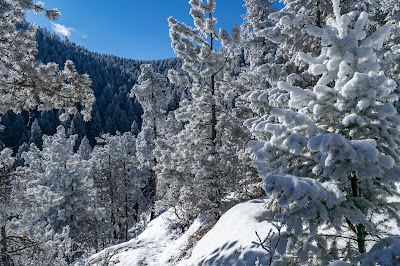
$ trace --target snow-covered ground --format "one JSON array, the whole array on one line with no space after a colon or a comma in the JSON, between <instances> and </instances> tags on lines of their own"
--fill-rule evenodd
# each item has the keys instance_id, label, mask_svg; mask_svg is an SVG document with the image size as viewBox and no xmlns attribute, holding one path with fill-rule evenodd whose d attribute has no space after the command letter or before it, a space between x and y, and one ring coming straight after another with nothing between
<instances>
[{"instance_id":1,"label":"snow-covered ground","mask_svg":"<svg viewBox=\"0 0 400 266\"><path fill-rule=\"evenodd\" d=\"M187 266L198 265L233 265L242 266L249 265L253 266L257 260L263 265L269 265L265 260L265 251L254 243L258 240L256 232L263 240L273 226L273 214L265 208L265 199L261 198L238 204L227 211L214 225L201 218L196 219L189 229L183 232L178 228L172 226L170 213L164 213L149 223L146 229L137 237L127 242L106 249L92 256L85 262L77 265L106 265L131 266L148 265L152 266L169 265ZM394 223L392 234L400 234L400 231ZM369 242L369 247L373 246Z\"/></svg>"},{"instance_id":2,"label":"snow-covered ground","mask_svg":"<svg viewBox=\"0 0 400 266\"><path fill-rule=\"evenodd\" d=\"M256 230L261 238L266 236L272 226L270 222L272 215L265 207L263 199L257 199L236 205L224 214L210 231L197 242L197 238L202 236L201 232L211 226L205 219L196 219L192 226L182 234L180 229L171 227L168 213L164 213L149 223L147 228L136 238L124 243L106 249L90 257L83 265L104 265L107 260L110 265L128 266L141 265L178 265L182 266L191 265L253 265L259 256L261 262L263 255L263 250L251 242L257 241Z\"/></svg>"},{"instance_id":3,"label":"snow-covered ground","mask_svg":"<svg viewBox=\"0 0 400 266\"><path fill-rule=\"evenodd\" d=\"M190 246L190 238L204 223L201 219L197 219L189 229L183 234L180 229L172 227L170 220L169 213L164 213L149 223L146 229L136 238L124 243L110 247L90 257L86 262L77 265L124 265L128 266L139 265L169 265L173 264L175 260L184 254L187 246Z\"/></svg>"},{"instance_id":4,"label":"snow-covered ground","mask_svg":"<svg viewBox=\"0 0 400 266\"><path fill-rule=\"evenodd\" d=\"M262 248L258 248L253 242L258 240L256 233L263 239L267 236L272 227L272 213L265 208L263 199L256 199L236 205L225 213L216 224L193 248L190 258L182 260L178 265L239 265L255 265L258 256L261 263L264 256L265 258L265 252Z\"/></svg>"}]
</instances>

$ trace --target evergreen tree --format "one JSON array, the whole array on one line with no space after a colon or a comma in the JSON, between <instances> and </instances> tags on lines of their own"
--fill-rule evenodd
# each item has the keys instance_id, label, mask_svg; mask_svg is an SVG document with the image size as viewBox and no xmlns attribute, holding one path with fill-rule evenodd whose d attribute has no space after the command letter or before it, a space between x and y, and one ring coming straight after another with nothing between
<instances>
[{"instance_id":1,"label":"evergreen tree","mask_svg":"<svg viewBox=\"0 0 400 266\"><path fill-rule=\"evenodd\" d=\"M25 162L29 167L29 171L35 171L38 176L39 183L38 185L46 187L55 195L56 200L48 203L49 207L42 216L49 225L53 228L56 233L60 233L68 227L70 236L79 246L74 246L67 260L70 263L83 252L90 252L91 250L99 221L96 217L99 217L98 210L94 208L96 200L96 196L92 181L89 177L88 165L79 155L74 153L74 148L77 135L67 137L64 127L58 126L55 136L43 136L43 149L38 153L35 146L31 146L33 150L27 152L24 156Z\"/></svg>"},{"instance_id":2,"label":"evergreen tree","mask_svg":"<svg viewBox=\"0 0 400 266\"><path fill-rule=\"evenodd\" d=\"M28 133L26 123L24 118L21 113L17 114L10 111L4 116L5 120L1 122L5 127L0 134L5 144L11 148L16 152L18 146L22 144L21 141L28 141L26 134Z\"/></svg>"},{"instance_id":3,"label":"evergreen tree","mask_svg":"<svg viewBox=\"0 0 400 266\"><path fill-rule=\"evenodd\" d=\"M180 216L180 208L175 206L182 206L185 210L189 209L184 207L187 203L186 198L186 191L181 185L186 182L185 178L185 174L178 171L178 163L179 157L175 156L178 142L177 136L183 128L182 122L177 121L173 112L170 112L166 118L165 125L161 130L163 130L162 137L156 143L154 154L155 154L159 162L155 169L159 177L158 188L159 195L163 195L156 201L157 210L160 211L172 208L177 216L181 219L181 223L186 225L190 224L190 220L184 220L188 217Z\"/></svg>"},{"instance_id":4,"label":"evergreen tree","mask_svg":"<svg viewBox=\"0 0 400 266\"><path fill-rule=\"evenodd\" d=\"M15 169L14 159L11 155L11 149L5 149L0 153L1 169L1 176L0 180L1 194L0 202L1 238L0 249L1 247L1 265L35 265L39 264L48 265L55 263L59 265L67 265L64 257L65 251L71 247L67 228L58 234L53 231L41 217L48 208L50 202L56 199L55 195L47 188L42 186L38 186L38 180L30 169L20 168ZM29 149L26 145L25 148L20 148L19 155L20 165L24 163L24 149ZM36 147L36 156L40 152Z\"/></svg>"},{"instance_id":5,"label":"evergreen tree","mask_svg":"<svg viewBox=\"0 0 400 266\"><path fill-rule=\"evenodd\" d=\"M320 56L302 52L297 56L308 65L308 72L317 79L316 85L309 87L297 87L285 81L277 82L278 89L287 93L288 103L271 102L264 96L265 115L249 119L246 123L259 139L248 144L253 148L255 163L260 175L264 178L265 190L277 207L276 217L280 223L279 234L272 234L265 242L270 246L269 259L275 264L326 264L341 257L354 263L367 257L371 261L380 261L372 256L354 256L366 252L367 241L383 239L387 236L388 221L393 220L399 224L398 215L400 204L397 200L388 200L389 196L400 195L396 187L399 171L399 117L394 105L398 100L395 81L383 73L377 55L383 52L382 43L391 33L390 26L384 26L368 35L365 29L368 21L368 14L355 12L341 14L340 1L333 0L334 18L328 19L324 28L310 25L305 28L309 34L321 39ZM387 247L389 265L393 265L397 258L390 246L396 238L388 238L378 245L374 251Z\"/></svg>"},{"instance_id":6,"label":"evergreen tree","mask_svg":"<svg viewBox=\"0 0 400 266\"><path fill-rule=\"evenodd\" d=\"M85 135L84 138L81 140L77 153L83 160L89 160L91 152L92 152L92 147L90 146L88 138Z\"/></svg>"},{"instance_id":7,"label":"evergreen tree","mask_svg":"<svg viewBox=\"0 0 400 266\"><path fill-rule=\"evenodd\" d=\"M140 131L139 130L138 124L137 124L136 120L134 120L131 125L131 130L130 130L136 137Z\"/></svg>"},{"instance_id":8,"label":"evergreen tree","mask_svg":"<svg viewBox=\"0 0 400 266\"><path fill-rule=\"evenodd\" d=\"M39 124L37 119L35 119L31 126L31 134L28 145L34 143L36 147L38 147L40 150L42 146L42 137L43 135Z\"/></svg>"},{"instance_id":9,"label":"evergreen tree","mask_svg":"<svg viewBox=\"0 0 400 266\"><path fill-rule=\"evenodd\" d=\"M43 134L46 135L52 135L56 133L56 129L59 122L60 122L58 119L56 114L57 114L54 110L50 110L48 111L44 111L40 112L40 116L38 120L40 126ZM69 120L65 121L64 122L64 123L68 121Z\"/></svg>"},{"instance_id":10,"label":"evergreen tree","mask_svg":"<svg viewBox=\"0 0 400 266\"><path fill-rule=\"evenodd\" d=\"M24 165L24 159L23 161L22 154L30 149L28 143L23 143L23 144L19 146L18 151L15 157L15 161L14 165L16 168Z\"/></svg>"},{"instance_id":11,"label":"evergreen tree","mask_svg":"<svg viewBox=\"0 0 400 266\"><path fill-rule=\"evenodd\" d=\"M170 34L173 49L178 56L184 60L182 70L186 72L191 80L190 84L187 76L179 76L175 70L169 70L169 81L190 89L191 99L183 100L175 113L177 120L186 123L185 128L178 134L174 157L179 158L175 160L177 169L185 179L181 181L181 188L180 193L186 197L184 206L174 206L181 209L186 220L194 217L201 213L207 214L215 218L219 217L222 197L234 189L231 185L239 183L237 180L251 178L248 171L234 170L240 163L236 152L241 148L231 141L235 139L234 135L241 134L238 138L247 137L241 130L239 121L233 119L232 112L234 100L237 94L233 79L231 75L233 63L241 53L239 46L240 40L240 31L237 25L233 27L231 37L224 28L216 32L215 25L217 21L213 15L215 10L215 1L209 0L205 3L202 1L192 0L190 13L194 22L194 28L188 26L171 17L169 18ZM218 39L223 48L216 49ZM248 163L243 163L244 167L250 167Z\"/></svg>"},{"instance_id":12,"label":"evergreen tree","mask_svg":"<svg viewBox=\"0 0 400 266\"><path fill-rule=\"evenodd\" d=\"M46 12L46 16L50 19L54 19L61 14L56 10L45 10L41 2L34 4L29 0L17 0L15 1L0 1L0 29L2 41L0 52L0 81L2 90L0 97L0 113L3 114L10 110L19 113L23 110L33 109L37 106L39 110L48 110L54 108L63 108L66 113L75 113L77 109L74 105L78 102L84 107L83 112L85 119L90 119L91 104L95 101L90 87L91 82L88 75L80 75L76 72L72 61L67 61L63 70L59 70L58 65L53 63L44 64L34 58L37 52L34 29L30 24L27 28L19 27L18 23L24 22L24 15L27 10L33 9L37 12ZM15 174L5 173L6 179L2 181L2 188L6 189L2 195L9 201L7 205L3 205L0 225L1 231L0 239L1 247L1 264L8 265L12 264L11 254L16 252L13 248L19 251L27 250L26 246L33 248L41 246L34 239L41 238L39 234L35 234L33 238L29 238L36 230L44 227L31 227L19 232L14 239L25 240L10 249L8 243L11 236L7 234L8 221L13 220L11 206L16 206L16 203L25 204L29 203L29 191L24 191L20 186ZM17 222L27 221L37 213L35 208L29 209L25 208L17 216ZM42 230L43 242L48 244L49 230ZM8 158L3 158L4 163L13 161L9 152L3 154ZM36 254L25 263L35 263ZM28 193L16 200L13 196ZM10 189L16 190L10 195ZM65 114L60 118L66 118ZM6 168L10 168L8 163Z\"/></svg>"},{"instance_id":13,"label":"evergreen tree","mask_svg":"<svg viewBox=\"0 0 400 266\"><path fill-rule=\"evenodd\" d=\"M95 139L95 137L99 136L104 132L101 117L96 104L93 109L92 116L93 116L90 122L89 121L88 132L88 137L91 144L94 145Z\"/></svg>"},{"instance_id":14,"label":"evergreen tree","mask_svg":"<svg viewBox=\"0 0 400 266\"><path fill-rule=\"evenodd\" d=\"M67 131L68 135L77 135L78 137L74 148L75 152L77 150L82 139L87 135L86 131L86 127L85 122L84 122L80 113L76 113L71 121L70 126Z\"/></svg>"},{"instance_id":15,"label":"evergreen tree","mask_svg":"<svg viewBox=\"0 0 400 266\"><path fill-rule=\"evenodd\" d=\"M274 25L272 23L268 16L277 10L272 6L276 4L276 1L264 0L245 0L245 4L243 5L246 9L246 13L243 17L244 21L241 27L243 35L241 44L245 52L246 57L251 69L252 69L266 63L270 63L273 59L273 51L276 50L276 44L268 40L264 35L266 30Z\"/></svg>"},{"instance_id":16,"label":"evergreen tree","mask_svg":"<svg viewBox=\"0 0 400 266\"><path fill-rule=\"evenodd\" d=\"M144 111L142 118L141 132L138 134L137 145L137 155L142 167L142 171L148 173L151 178L150 184L152 185L151 194L155 201L157 194L157 175L155 168L157 167L158 161L154 154L155 144L160 134L159 129L162 125L161 122L167 107L167 103L165 99L166 79L160 74L155 73L151 65L146 64L141 66L141 73L139 77L138 82L132 89L130 97L135 96L141 105ZM155 215L154 209L151 213L151 221Z\"/></svg>"},{"instance_id":17,"label":"evergreen tree","mask_svg":"<svg viewBox=\"0 0 400 266\"><path fill-rule=\"evenodd\" d=\"M0 210L1 240L0 244L1 252L1 262L5 265L9 265L11 260L10 255L8 251L9 247L7 236L7 230L6 226L10 215L14 215L16 213L15 206L15 202L12 201L11 196L12 187L11 185L12 177L9 173L14 161L11 155L12 151L9 149L3 149L0 154L0 165L1 169L0 182L1 195L0 200Z\"/></svg>"},{"instance_id":18,"label":"evergreen tree","mask_svg":"<svg viewBox=\"0 0 400 266\"><path fill-rule=\"evenodd\" d=\"M143 190L146 182L138 169L135 146L136 142L135 137L132 133L127 132L122 135L118 134L114 136L106 134L97 140L100 145L94 147L90 160L92 164L92 173L91 173L98 196L97 208L103 209L102 220L102 228L98 231L99 243L100 247L104 248L110 244L123 240L129 240L129 230L138 220L139 214L141 210L146 211L147 201L143 194Z\"/></svg>"},{"instance_id":19,"label":"evergreen tree","mask_svg":"<svg viewBox=\"0 0 400 266\"><path fill-rule=\"evenodd\" d=\"M0 30L3 40L3 46L0 50L1 65L0 66L0 80L3 88L2 95L0 99L1 103L0 113L3 114L9 110L19 112L23 109L33 109L37 106L39 110L46 110L54 108L64 108L65 112L70 113L76 113L75 103L79 101L85 108L81 111L87 121L90 117L91 106L94 101L93 93L90 88L91 81L88 75L79 75L76 71L72 61L67 61L64 66L64 70L60 71L57 64L52 63L44 64L34 58L37 53L35 37L35 32L33 26L29 25L27 29L18 28L16 24L24 20L24 15L26 10L33 9L38 12L46 11L46 16L51 19L57 18L60 14L57 10L45 10L42 3L32 4L32 1L19 0L17 1L1 1L0 18L1 16ZM65 119L66 115L61 116Z\"/></svg>"}]
</instances>

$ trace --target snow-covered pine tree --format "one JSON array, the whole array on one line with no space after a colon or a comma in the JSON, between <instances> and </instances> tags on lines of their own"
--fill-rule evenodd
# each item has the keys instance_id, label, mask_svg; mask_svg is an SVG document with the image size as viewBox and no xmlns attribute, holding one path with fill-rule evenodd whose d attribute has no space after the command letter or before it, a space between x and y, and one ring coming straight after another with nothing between
<instances>
[{"instance_id":1,"label":"snow-covered pine tree","mask_svg":"<svg viewBox=\"0 0 400 266\"><path fill-rule=\"evenodd\" d=\"M92 151L92 147L90 146L88 138L85 135L84 138L81 140L77 153L83 160L88 160L90 159L90 155Z\"/></svg>"},{"instance_id":2,"label":"snow-covered pine tree","mask_svg":"<svg viewBox=\"0 0 400 266\"><path fill-rule=\"evenodd\" d=\"M176 119L174 113L172 111L167 115L164 127L160 128L162 137L157 140L154 153L158 160L158 163L155 169L158 176L158 191L159 197L156 203L156 210L160 211L172 208L181 220L182 224L189 224L191 221L184 221L184 217L179 216L180 208L175 206L185 206L186 203L184 190L181 193L182 185L185 181L184 174L178 171L177 163L179 159L176 155L176 148L178 140L176 137L183 128L183 124Z\"/></svg>"},{"instance_id":3,"label":"snow-covered pine tree","mask_svg":"<svg viewBox=\"0 0 400 266\"><path fill-rule=\"evenodd\" d=\"M269 83L275 83L284 79L288 82L295 86L310 86L315 85L316 79L307 73L307 67L305 63L297 58L297 53L301 51L313 54L320 54L318 41L315 37L307 33L305 29L308 25L324 25L332 12L332 8L330 1L314 0L284 0L280 1L285 5L283 9L273 13L269 14L270 24L265 28L258 32L257 36L266 38L268 41L276 43L279 47L270 51L269 59L271 60L259 68L259 71L264 74ZM360 1L350 0L341 0L342 10L346 13L354 9L366 12L367 6L359 4ZM246 9L254 8L253 14L257 9L260 14L264 8L255 2L249 2Z\"/></svg>"},{"instance_id":4,"label":"snow-covered pine tree","mask_svg":"<svg viewBox=\"0 0 400 266\"><path fill-rule=\"evenodd\" d=\"M77 109L74 105L78 102L85 108L81 111L86 121L90 119L91 106L94 101L94 96L92 90L90 89L91 81L88 75L79 75L76 71L74 65L71 60L66 62L63 70L59 70L58 65L54 63L44 64L35 59L37 52L35 36L35 28L30 24L26 30L16 25L24 20L24 15L27 10L33 9L37 12L45 11L48 18L53 19L57 18L60 14L56 9L50 10L45 10L41 1L34 5L31 0L22 0L10 1L2 0L0 3L0 34L2 37L2 46L0 50L0 80L2 88L0 113L3 114L8 110L12 110L18 113L22 110L34 109L36 107L40 110L58 109L62 108L66 112L60 119L66 119L68 113L72 114L76 113Z\"/></svg>"},{"instance_id":5,"label":"snow-covered pine tree","mask_svg":"<svg viewBox=\"0 0 400 266\"><path fill-rule=\"evenodd\" d=\"M129 229L135 225L138 220L140 210L147 211L146 207L149 205L149 199L145 197L143 192L146 182L143 175L138 168L139 163L136 157L136 138L131 132L127 132L121 135L119 134L113 136L107 133L96 139L99 145L95 146L91 154L90 161L92 165L91 175L97 192L97 197L96 208L102 209L101 222L101 227L98 231L99 244L98 248L104 248L120 241L129 239Z\"/></svg>"},{"instance_id":6,"label":"snow-covered pine tree","mask_svg":"<svg viewBox=\"0 0 400 266\"><path fill-rule=\"evenodd\" d=\"M141 166L142 173L148 173L151 186L152 186L150 194L153 198L152 210L150 220L154 219L155 215L154 208L154 201L156 200L157 192L157 173L154 169L157 167L158 161L154 154L155 144L160 134L158 129L164 125L159 124L165 119L165 114L168 102L167 103L165 95L166 85L166 80L163 75L154 72L153 68L148 64L143 64L141 67L141 73L138 79L138 83L133 87L130 96L135 97L141 105L144 111L142 118L141 132L138 135L136 144L137 156Z\"/></svg>"},{"instance_id":7,"label":"snow-covered pine tree","mask_svg":"<svg viewBox=\"0 0 400 266\"><path fill-rule=\"evenodd\" d=\"M1 230L1 241L0 245L1 249L0 265L35 265L39 264L48 265L55 263L59 265L67 265L64 256L72 247L67 228L61 232L57 233L42 219L42 215L48 210L49 202L57 199L56 195L50 191L48 187L40 185L37 176L31 173L35 170L18 167L15 171L13 162L14 158L11 155L12 151L6 148L0 153L1 169L1 176L0 180L1 190L0 208ZM32 143L31 153L35 156L39 156L40 152ZM26 153L21 148L18 154L25 158ZM23 164L24 160L20 158L20 164ZM24 149L29 149L26 145Z\"/></svg>"},{"instance_id":8,"label":"snow-covered pine tree","mask_svg":"<svg viewBox=\"0 0 400 266\"><path fill-rule=\"evenodd\" d=\"M132 133L133 134L136 136L138 135L140 131L139 128L138 124L137 124L136 120L134 120L131 125L131 129L130 130Z\"/></svg>"},{"instance_id":9,"label":"snow-covered pine tree","mask_svg":"<svg viewBox=\"0 0 400 266\"><path fill-rule=\"evenodd\" d=\"M31 135L29 140L29 144L33 143L39 148L43 147L42 146L42 137L43 135L39 124L37 119L35 119L31 126Z\"/></svg>"},{"instance_id":10,"label":"snow-covered pine tree","mask_svg":"<svg viewBox=\"0 0 400 266\"><path fill-rule=\"evenodd\" d=\"M98 210L94 208L96 201L96 195L92 180L89 177L88 164L79 155L74 153L74 148L77 135L72 135L67 137L64 127L58 126L57 133L53 136L43 136L43 149L38 153L36 147L32 144L31 149L23 156L29 171L35 171L38 177L38 186L46 187L54 194L53 201L47 201L48 209L42 214L42 218L51 226L56 233L61 233L65 227L69 227L69 235L78 246L74 246L68 255L67 262L71 263L73 259L80 256L84 252L91 252L94 245L97 226L101 222L97 219L101 217Z\"/></svg>"},{"instance_id":11,"label":"snow-covered pine tree","mask_svg":"<svg viewBox=\"0 0 400 266\"><path fill-rule=\"evenodd\" d=\"M265 33L271 29L274 25L271 19L269 19L269 15L277 10L273 6L277 1L263 0L246 0L244 6L246 9L246 13L243 17L244 21L241 27L242 31L241 46L246 56L246 66L241 70L237 79L237 90L240 96L236 101L237 117L243 121L254 116L253 113L260 115L264 113L265 106L262 99L268 94L275 95L269 92L271 78L262 71L255 71L262 66L268 66L269 70L274 69L272 65L275 61L275 53L278 48L278 44L271 41L270 38L267 38Z\"/></svg>"},{"instance_id":12,"label":"snow-covered pine tree","mask_svg":"<svg viewBox=\"0 0 400 266\"><path fill-rule=\"evenodd\" d=\"M273 55L277 45L267 39L263 33L269 28L273 26L272 22L269 18L270 14L276 11L276 8L272 7L278 2L275 0L245 0L245 4L243 5L246 9L246 14L242 16L244 21L241 26L242 33L243 35L241 43L247 58L247 63L251 69L252 69L266 63L270 63L274 59Z\"/></svg>"},{"instance_id":13,"label":"snow-covered pine tree","mask_svg":"<svg viewBox=\"0 0 400 266\"><path fill-rule=\"evenodd\" d=\"M78 111L73 117L70 124L70 128L68 128L67 133L67 134L72 135L78 135L78 137L76 141L76 145L74 149L75 151L77 150L80 143L83 138L83 137L87 135L86 130L86 126L84 121L80 113Z\"/></svg>"},{"instance_id":14,"label":"snow-covered pine tree","mask_svg":"<svg viewBox=\"0 0 400 266\"><path fill-rule=\"evenodd\" d=\"M372 28L376 28L382 26L386 24L391 26L392 31L389 39L384 41L385 52L379 55L379 58L382 64L383 64L382 69L396 81L398 86L400 85L400 18L400 0L379 0L380 5L374 11L374 19L371 24L372 24Z\"/></svg>"},{"instance_id":15,"label":"snow-covered pine tree","mask_svg":"<svg viewBox=\"0 0 400 266\"><path fill-rule=\"evenodd\" d=\"M71 253L73 242L69 236L69 228L65 227L61 232L57 233L48 224L43 218L43 214L47 212L49 207L49 202L57 200L57 196L46 186L40 185L37 176L32 174L32 170L20 167L15 171L6 170L6 168L12 166L9 161L10 155L2 158L2 177L7 176L11 178L6 186L2 186L2 193L3 199L6 199L6 206L0 207L0 217L8 219L3 227L2 225L1 258L0 265L67 265L66 257ZM40 151L32 143L31 151L34 156L39 156ZM12 152L8 149L4 149L0 155ZM23 158L27 154L22 151Z\"/></svg>"},{"instance_id":16,"label":"snow-covered pine tree","mask_svg":"<svg viewBox=\"0 0 400 266\"><path fill-rule=\"evenodd\" d=\"M231 76L233 63L241 53L239 46L240 40L240 31L237 25L233 27L231 37L224 28L217 31L215 25L217 21L214 15L216 5L214 0L201 1L192 0L188 2L192 6L190 13L194 22L194 27L190 27L172 17L169 18L171 45L177 55L184 60L182 68L189 77L180 75L174 70L169 70L169 78L171 82L189 88L192 98L181 101L180 106L175 112L176 118L180 121L186 123L184 128L177 136L175 151L176 170L180 172L182 176L180 193L185 199L184 205L178 206L181 202L176 202L176 207L180 208L186 220L195 217L201 212L215 218L219 217L222 198L228 193L233 192L240 180L246 180L251 177L245 169L236 170L240 162L237 152L241 148L231 141L243 135L240 122L231 115L236 95L233 76Z\"/></svg>"},{"instance_id":17,"label":"snow-covered pine tree","mask_svg":"<svg viewBox=\"0 0 400 266\"><path fill-rule=\"evenodd\" d=\"M341 13L339 0L333 0L333 17L327 20L327 25L322 27L311 25L306 27L307 33L321 39L321 54L317 56L302 52L298 53L299 59L307 63L309 73L317 78L316 86L309 87L297 87L282 81L277 84L279 90L288 92L288 102L272 106L266 97L267 112L265 116L248 120L246 124L257 134L258 141L252 141L248 144L253 148L255 164L264 180L266 191L278 208L276 217L283 227L279 234L273 235L267 243L271 249L267 257L275 264L312 264L325 265L340 258L355 263L366 256L354 257L367 251L367 244L388 236L389 220L400 225L398 213L400 208L398 187L400 169L399 128L400 118L394 105L398 100L396 82L382 72L377 55L383 52L382 43L391 33L391 26L383 26L367 36L365 29L369 15L365 12ZM372 251L387 247L389 265L393 265L399 260L392 247L396 245L395 238L387 238ZM369 256L370 261L378 261L377 257Z\"/></svg>"},{"instance_id":18,"label":"snow-covered pine tree","mask_svg":"<svg viewBox=\"0 0 400 266\"><path fill-rule=\"evenodd\" d=\"M56 10L45 10L42 3L33 4L31 0L18 0L12 1L0 0L0 32L2 45L0 49L0 82L2 90L0 94L0 115L10 110L17 112L38 107L39 110L48 110L54 108L62 108L68 113L75 113L77 109L73 106L78 102L84 107L82 112L86 120L90 118L91 105L94 101L93 93L89 87L91 82L87 75L78 75L71 61L66 62L64 70L60 71L57 64L52 63L44 64L34 58L37 53L34 27L30 25L26 29L17 25L24 21L24 15L27 10L33 9L37 12L45 12L49 19L56 19L61 14ZM8 206L16 205L17 203L28 204L29 200L34 201L32 197L19 197L20 202L15 201L13 196L28 193L15 184L20 174L9 171L6 175L8 178L4 184L7 193L13 190L12 194L2 194L10 202L2 212L1 224L2 232L0 237L1 253L1 264L10 265L11 254L20 256L28 246L38 248L51 242L46 242L50 233L42 231L43 235L36 234L30 238L28 233L37 232L31 227L28 232L19 231L22 235L13 236L13 240L28 240L28 242L20 241L15 241L15 246L10 248L7 242L10 238L6 230L8 223L13 217L7 217L11 210L7 210ZM29 212L37 209L19 208L17 222L28 221L30 217L34 216L34 212ZM31 263L38 253L29 260L21 260L27 263ZM36 239L43 239L43 243L31 242ZM29 183L29 179L17 183ZM3 159L10 162L13 158ZM60 117L65 119L67 115ZM16 250L19 254L13 249L17 246ZM12 153L7 153L9 157Z\"/></svg>"}]
</instances>

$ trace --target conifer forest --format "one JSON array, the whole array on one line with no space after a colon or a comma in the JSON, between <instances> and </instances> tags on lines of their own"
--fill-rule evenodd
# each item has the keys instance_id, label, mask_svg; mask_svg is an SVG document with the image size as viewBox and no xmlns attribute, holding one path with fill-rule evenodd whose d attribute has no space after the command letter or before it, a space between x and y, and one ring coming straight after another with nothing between
<instances>
[{"instance_id":1,"label":"conifer forest","mask_svg":"<svg viewBox=\"0 0 400 266\"><path fill-rule=\"evenodd\" d=\"M190 14L190 24L172 16L168 20L170 43L176 57L157 60L135 60L92 51L27 21L26 14L33 11L53 22L62 15L57 9L47 9L46 3L29 0L0 0L0 266L116 265L185 266L203 265L284 266L306 265L353 266L400 266L400 0L279 0L249 0L230 0L231 4L245 7L242 19L231 28L220 28L218 23L225 19L215 14L220 0L187 0L185 13Z\"/></svg>"}]
</instances>

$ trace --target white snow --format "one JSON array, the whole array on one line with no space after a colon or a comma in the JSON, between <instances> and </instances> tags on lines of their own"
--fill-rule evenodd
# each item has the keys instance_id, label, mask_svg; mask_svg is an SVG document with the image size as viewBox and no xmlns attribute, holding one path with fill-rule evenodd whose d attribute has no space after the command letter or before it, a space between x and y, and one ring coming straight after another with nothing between
<instances>
[{"instance_id":1,"label":"white snow","mask_svg":"<svg viewBox=\"0 0 400 266\"><path fill-rule=\"evenodd\" d=\"M190 238L202 225L205 221L200 219L196 219L190 228L183 234L179 228L174 228L171 224L171 213L165 212L148 224L147 228L136 238L124 243L110 247L92 256L83 263L78 263L78 265L104 265L105 259L113 263L112 265L126 266L143 265L172 265L176 259L183 255L187 246L190 246Z\"/></svg>"},{"instance_id":2,"label":"white snow","mask_svg":"<svg viewBox=\"0 0 400 266\"><path fill-rule=\"evenodd\" d=\"M261 248L257 248L257 245L251 242L258 240L255 232L257 232L262 239L266 237L271 228L275 229L272 224L273 214L266 209L264 199L260 198L239 204L229 210L221 217L217 223L194 247L190 259L182 260L178 265L182 266L197 265L254 265L258 257L263 265L268 265L262 260L265 256L265 251Z\"/></svg>"},{"instance_id":3,"label":"white snow","mask_svg":"<svg viewBox=\"0 0 400 266\"><path fill-rule=\"evenodd\" d=\"M149 223L147 228L136 238L124 243L106 249L92 256L84 262L79 263L76 265L102 265L108 256L111 265L125 266L146 265L178 265L182 266L203 265L255 265L258 256L262 265L265 251L252 242L258 240L256 230L261 238L265 237L273 226L271 223L273 214L266 209L264 199L260 198L236 205L225 213L219 220L216 225L195 244L193 235L208 222L203 219L196 219L190 228L182 234L181 229L173 229L168 221L170 217L169 213L164 213Z\"/></svg>"},{"instance_id":4,"label":"white snow","mask_svg":"<svg viewBox=\"0 0 400 266\"><path fill-rule=\"evenodd\" d=\"M257 262L262 265L269 265L266 259L266 252L254 242L258 241L256 231L263 240L268 234L270 229L276 230L272 223L274 214L266 208L264 197L236 205L226 212L218 221L211 230L206 233L196 244L195 236L208 222L204 219L198 218L187 231L183 232L178 228L171 227L170 222L171 216L167 211L149 223L146 229L136 238L124 243L106 249L92 256L84 262L77 263L77 266L96 265L105 265L105 258L109 258L109 265L126 266L147 265L151 266L168 265L186 266L203 265L233 265L238 266L253 265ZM336 261L330 265L350 265L343 262ZM400 230L393 230L392 233L396 234ZM368 243L370 249L373 243ZM393 223L393 228L398 229Z\"/></svg>"}]
</instances>

